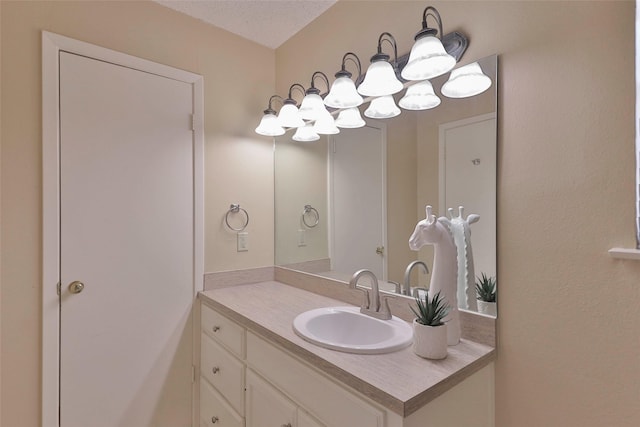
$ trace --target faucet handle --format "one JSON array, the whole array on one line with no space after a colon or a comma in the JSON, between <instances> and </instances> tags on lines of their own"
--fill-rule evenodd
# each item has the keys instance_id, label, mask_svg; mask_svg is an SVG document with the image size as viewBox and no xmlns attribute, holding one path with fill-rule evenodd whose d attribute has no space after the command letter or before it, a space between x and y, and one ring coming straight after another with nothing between
<instances>
[{"instance_id":1,"label":"faucet handle","mask_svg":"<svg viewBox=\"0 0 640 427\"><path fill-rule=\"evenodd\" d=\"M355 288L363 293L363 297L361 305L361 310L369 310L370 306L370 298L369 289L358 285L356 285Z\"/></svg>"},{"instance_id":2,"label":"faucet handle","mask_svg":"<svg viewBox=\"0 0 640 427\"><path fill-rule=\"evenodd\" d=\"M382 296L380 302L380 306L377 311L375 307L368 309L361 308L361 313L374 317L381 320L388 320L392 318L390 308L388 303L388 299L393 297L387 296Z\"/></svg>"},{"instance_id":3,"label":"faucet handle","mask_svg":"<svg viewBox=\"0 0 640 427\"><path fill-rule=\"evenodd\" d=\"M392 318L391 311L389 305L389 296L383 296L381 297L379 313L381 314L381 318L384 320L388 320Z\"/></svg>"}]
</instances>

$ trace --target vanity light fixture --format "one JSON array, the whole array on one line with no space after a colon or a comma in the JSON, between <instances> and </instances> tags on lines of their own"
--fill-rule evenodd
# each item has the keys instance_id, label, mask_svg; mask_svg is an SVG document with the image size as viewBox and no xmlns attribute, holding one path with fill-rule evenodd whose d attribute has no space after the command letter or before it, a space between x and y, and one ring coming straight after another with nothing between
<instances>
[{"instance_id":1,"label":"vanity light fixture","mask_svg":"<svg viewBox=\"0 0 640 427\"><path fill-rule=\"evenodd\" d=\"M463 98L477 95L487 90L492 85L492 81L488 76L484 74L479 64L475 62L461 67L452 71L447 82L445 82L441 89L442 94L450 98Z\"/></svg>"},{"instance_id":2,"label":"vanity light fixture","mask_svg":"<svg viewBox=\"0 0 640 427\"><path fill-rule=\"evenodd\" d=\"M340 132L338 128L335 123L335 120L329 111L325 111L315 122L313 126L313 130L318 134L336 134Z\"/></svg>"},{"instance_id":3,"label":"vanity light fixture","mask_svg":"<svg viewBox=\"0 0 640 427\"><path fill-rule=\"evenodd\" d=\"M305 92L304 87L297 83L295 83L290 86L288 94L288 98L283 101L283 105L278 115L278 121L281 126L287 128L298 128L304 126L305 124L297 107L297 103L292 97L292 90L296 88L300 89L304 95Z\"/></svg>"},{"instance_id":4,"label":"vanity light fixture","mask_svg":"<svg viewBox=\"0 0 640 427\"><path fill-rule=\"evenodd\" d=\"M434 108L441 104L441 100L435 93L432 85L430 81L426 80L408 87L403 98L398 103L401 108L408 110L425 110Z\"/></svg>"},{"instance_id":5,"label":"vanity light fixture","mask_svg":"<svg viewBox=\"0 0 640 427\"><path fill-rule=\"evenodd\" d=\"M321 77L324 79L328 92L330 85L327 76L323 72L317 71L313 73L311 81L311 87L306 90L306 94L299 109L302 119L307 120L316 120L322 113L327 111L322 98L320 95L320 90L315 87L315 81L316 77Z\"/></svg>"},{"instance_id":6,"label":"vanity light fixture","mask_svg":"<svg viewBox=\"0 0 640 427\"><path fill-rule=\"evenodd\" d=\"M294 140L300 142L310 142L319 140L320 136L315 132L311 123L306 123L305 126L299 127L296 131L292 138Z\"/></svg>"},{"instance_id":7,"label":"vanity light fixture","mask_svg":"<svg viewBox=\"0 0 640 427\"><path fill-rule=\"evenodd\" d=\"M346 61L350 60L357 66L358 74L356 82L360 79L362 72L361 63L357 55L351 52L347 52L343 57L342 61L341 70L335 73L336 80L334 81L328 94L324 100L324 104L329 107L338 108L346 108L357 107L364 102L363 97L358 93L355 82L351 80L352 74L346 70Z\"/></svg>"},{"instance_id":8,"label":"vanity light fixture","mask_svg":"<svg viewBox=\"0 0 640 427\"><path fill-rule=\"evenodd\" d=\"M276 115L276 111L272 107L272 101L275 99L283 100L279 95L274 95L269 98L268 108L264 110L264 114L258 126L255 130L255 132L261 135L268 136L279 136L284 134L285 130L279 123Z\"/></svg>"},{"instance_id":9,"label":"vanity light fixture","mask_svg":"<svg viewBox=\"0 0 640 427\"><path fill-rule=\"evenodd\" d=\"M371 57L371 63L366 73L364 80L357 90L360 95L377 97L394 94L403 90L403 84L397 79L395 69L397 66L397 47L395 39L390 33L384 32L379 37L377 49L377 53ZM393 46L394 52L394 60L393 65L389 62L390 56L382 52L382 41L386 41Z\"/></svg>"},{"instance_id":10,"label":"vanity light fixture","mask_svg":"<svg viewBox=\"0 0 640 427\"><path fill-rule=\"evenodd\" d=\"M401 111L396 105L394 99L392 95L386 95L384 96L378 97L371 100L369 107L365 110L364 115L367 117L377 119L382 119L391 118L399 115Z\"/></svg>"},{"instance_id":11,"label":"vanity light fixture","mask_svg":"<svg viewBox=\"0 0 640 427\"><path fill-rule=\"evenodd\" d=\"M423 12L422 28L414 37L415 42L411 50L408 61L401 74L402 78L409 80L425 80L439 76L453 69L457 61L453 56L448 53L443 44L442 40L443 34L441 17L438 11L432 6L427 6ZM429 28L427 24L427 16L433 17L436 21L438 29Z\"/></svg>"},{"instance_id":12,"label":"vanity light fixture","mask_svg":"<svg viewBox=\"0 0 640 427\"><path fill-rule=\"evenodd\" d=\"M361 117L359 109L355 107L345 109L341 110L338 116L335 121L336 126L340 128L359 128L365 126L366 122Z\"/></svg>"}]
</instances>

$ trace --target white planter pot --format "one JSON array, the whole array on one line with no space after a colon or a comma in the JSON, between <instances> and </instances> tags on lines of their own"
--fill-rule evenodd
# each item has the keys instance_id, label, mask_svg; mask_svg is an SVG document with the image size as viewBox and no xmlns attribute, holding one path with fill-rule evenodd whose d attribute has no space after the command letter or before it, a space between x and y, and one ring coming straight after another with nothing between
<instances>
[{"instance_id":1,"label":"white planter pot","mask_svg":"<svg viewBox=\"0 0 640 427\"><path fill-rule=\"evenodd\" d=\"M488 315L495 316L497 315L496 302L489 302L478 300L478 311L479 313Z\"/></svg>"},{"instance_id":2,"label":"white planter pot","mask_svg":"<svg viewBox=\"0 0 640 427\"><path fill-rule=\"evenodd\" d=\"M414 334L413 347L414 351L418 356L429 359L444 359L447 355L447 350L448 346L447 339L447 324L433 327L420 324L414 319L413 324Z\"/></svg>"}]
</instances>

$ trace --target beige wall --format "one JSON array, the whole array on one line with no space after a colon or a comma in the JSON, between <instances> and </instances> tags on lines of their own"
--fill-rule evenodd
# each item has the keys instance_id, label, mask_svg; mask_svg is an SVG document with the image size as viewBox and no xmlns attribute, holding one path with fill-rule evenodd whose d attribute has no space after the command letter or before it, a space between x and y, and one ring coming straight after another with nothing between
<instances>
[{"instance_id":1,"label":"beige wall","mask_svg":"<svg viewBox=\"0 0 640 427\"><path fill-rule=\"evenodd\" d=\"M150 2L13 2L1 1L1 82L2 86L1 159L2 246L1 257L1 305L2 347L1 358L2 426L17 427L37 426L40 422L41 286L41 54L40 31L46 30L203 75L205 83L206 271L272 265L273 258L273 160L271 139L256 136L253 132L275 84L275 57L273 51ZM224 214L231 203L239 203L251 213L249 253L236 253L235 235L222 228Z\"/></svg>"},{"instance_id":2,"label":"beige wall","mask_svg":"<svg viewBox=\"0 0 640 427\"><path fill-rule=\"evenodd\" d=\"M442 15L445 31L460 30L471 38L463 63L495 53L500 54L499 112L498 241L500 292L496 373L497 423L498 427L636 426L640 417L640 342L638 330L640 323L640 262L613 260L606 253L613 246L634 247L634 2L432 2ZM276 51L278 93L295 81L306 82L315 69L334 74L345 51L355 51L366 64L376 48L377 36L389 30L398 40L399 53L407 53L420 24L424 2L376 2L342 1Z\"/></svg>"}]
</instances>

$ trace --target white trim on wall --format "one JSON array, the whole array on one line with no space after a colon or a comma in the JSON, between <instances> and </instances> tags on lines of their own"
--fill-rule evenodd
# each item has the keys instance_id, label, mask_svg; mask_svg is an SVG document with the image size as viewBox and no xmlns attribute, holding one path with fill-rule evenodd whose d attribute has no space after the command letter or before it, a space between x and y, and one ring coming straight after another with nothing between
<instances>
[{"instance_id":1,"label":"white trim on wall","mask_svg":"<svg viewBox=\"0 0 640 427\"><path fill-rule=\"evenodd\" d=\"M193 292L194 298L203 288L204 258L204 102L203 77L199 75L52 33L42 31L42 121L43 138L42 142L43 158L43 224L42 335L42 427L59 426L59 302L58 291L60 272L60 233L59 136L59 52L64 51L93 58L188 83L193 86L194 138L194 282Z\"/></svg>"},{"instance_id":2,"label":"white trim on wall","mask_svg":"<svg viewBox=\"0 0 640 427\"><path fill-rule=\"evenodd\" d=\"M635 158L636 162L635 173L635 234L636 246L634 249L626 248L613 248L608 251L609 255L614 258L623 259L640 260L640 9L640 0L636 0L635 33L635 93L636 97L635 112Z\"/></svg>"}]
</instances>

